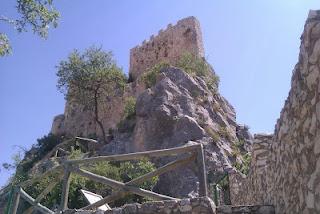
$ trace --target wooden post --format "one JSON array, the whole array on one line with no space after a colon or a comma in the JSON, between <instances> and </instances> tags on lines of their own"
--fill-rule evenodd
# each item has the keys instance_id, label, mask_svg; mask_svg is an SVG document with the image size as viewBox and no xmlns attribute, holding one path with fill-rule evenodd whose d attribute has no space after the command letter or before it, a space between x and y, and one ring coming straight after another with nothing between
<instances>
[{"instance_id":1,"label":"wooden post","mask_svg":"<svg viewBox=\"0 0 320 214\"><path fill-rule=\"evenodd\" d=\"M204 145L200 144L200 148L198 148L197 162L198 170L199 188L199 196L201 197L208 196L207 189L207 178L206 174L205 159L204 151L203 146Z\"/></svg>"},{"instance_id":2,"label":"wooden post","mask_svg":"<svg viewBox=\"0 0 320 214\"><path fill-rule=\"evenodd\" d=\"M52 181L37 197L34 201L35 204L36 202L36 204L40 202L55 186L59 183L62 178L63 174L61 174L55 179L57 180ZM34 207L32 206L27 209L27 210L22 213L25 214L32 214L32 213L34 209Z\"/></svg>"},{"instance_id":3,"label":"wooden post","mask_svg":"<svg viewBox=\"0 0 320 214\"><path fill-rule=\"evenodd\" d=\"M66 166L64 171L63 184L62 188L61 201L60 210L63 211L67 209L68 201L69 190L70 184L70 176L71 174L68 166Z\"/></svg>"},{"instance_id":4,"label":"wooden post","mask_svg":"<svg viewBox=\"0 0 320 214\"><path fill-rule=\"evenodd\" d=\"M18 209L20 198L20 193L18 187L15 191L15 194L13 207L12 214L16 214Z\"/></svg>"},{"instance_id":5,"label":"wooden post","mask_svg":"<svg viewBox=\"0 0 320 214\"><path fill-rule=\"evenodd\" d=\"M33 178L23 182L19 184L22 187L24 187L32 184L48 176L58 172L58 173L62 171L62 169L63 169L61 165L57 165L59 166L54 166L54 167L48 170L42 174L34 177Z\"/></svg>"},{"instance_id":6,"label":"wooden post","mask_svg":"<svg viewBox=\"0 0 320 214\"><path fill-rule=\"evenodd\" d=\"M152 177L160 175L164 173L175 169L186 164L195 159L194 153L188 156L188 157L174 161L171 162L159 168L154 171L148 173L137 178L133 179L125 184L126 186L131 185L138 185L149 179L153 178ZM81 209L85 210L94 209L112 201L116 200L128 194L130 192L126 191L117 191L115 192L114 192L110 195L94 203L82 208Z\"/></svg>"},{"instance_id":7,"label":"wooden post","mask_svg":"<svg viewBox=\"0 0 320 214\"><path fill-rule=\"evenodd\" d=\"M110 179L103 176L97 175L88 171L81 169L73 167L71 170L75 173L94 181L105 184L109 186L113 189L125 191L128 191L141 196L151 198L155 200L175 200L176 198L160 194L150 191L140 188L132 186L128 186L121 182Z\"/></svg>"},{"instance_id":8,"label":"wooden post","mask_svg":"<svg viewBox=\"0 0 320 214\"><path fill-rule=\"evenodd\" d=\"M34 199L21 188L20 188L19 192L20 192L21 197L27 201L29 203L38 211L44 214L54 214L54 212L39 203L35 202L35 199Z\"/></svg>"}]
</instances>

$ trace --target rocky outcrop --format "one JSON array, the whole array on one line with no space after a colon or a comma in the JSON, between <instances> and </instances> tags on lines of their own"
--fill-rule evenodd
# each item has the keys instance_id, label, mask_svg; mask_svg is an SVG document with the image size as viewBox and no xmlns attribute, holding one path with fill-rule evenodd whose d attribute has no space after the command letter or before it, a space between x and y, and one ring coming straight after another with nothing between
<instances>
[{"instance_id":1,"label":"rocky outcrop","mask_svg":"<svg viewBox=\"0 0 320 214\"><path fill-rule=\"evenodd\" d=\"M136 123L133 133L129 133L116 135L113 141L101 150L101 154L106 155L124 152L122 153L170 148L192 143L202 143L205 149L207 170L218 177L226 171L234 171L233 166L236 161L241 162L241 157L234 158L233 149L234 145L238 140L236 131L238 126L235 121L235 113L233 108L222 96L215 92L210 91L204 81L198 77L193 77L189 75L182 70L174 67L170 67L162 70L154 86L146 90L137 98L136 111ZM196 196L198 191L197 178L194 171L193 166L162 175L154 191L177 197ZM171 160L167 158L166 159L156 160L157 165L161 165ZM242 137L248 141L250 140L244 136Z\"/></svg>"}]
</instances>

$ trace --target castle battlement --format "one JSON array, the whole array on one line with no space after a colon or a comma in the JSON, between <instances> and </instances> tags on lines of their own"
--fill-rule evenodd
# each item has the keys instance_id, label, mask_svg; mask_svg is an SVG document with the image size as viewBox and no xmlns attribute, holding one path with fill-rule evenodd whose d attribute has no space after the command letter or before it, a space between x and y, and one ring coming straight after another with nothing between
<instances>
[{"instance_id":1,"label":"castle battlement","mask_svg":"<svg viewBox=\"0 0 320 214\"><path fill-rule=\"evenodd\" d=\"M194 17L191 16L181 20L179 20L176 25L168 24L166 28L159 31L157 35L151 35L149 39L144 41L139 45L135 47L130 50L130 67L129 72L133 79L135 79L143 73L149 68L160 62L165 62L172 63L176 61L183 53L189 52L197 56L202 57L204 56L204 51L202 39L202 35L199 21Z\"/></svg>"}]
</instances>

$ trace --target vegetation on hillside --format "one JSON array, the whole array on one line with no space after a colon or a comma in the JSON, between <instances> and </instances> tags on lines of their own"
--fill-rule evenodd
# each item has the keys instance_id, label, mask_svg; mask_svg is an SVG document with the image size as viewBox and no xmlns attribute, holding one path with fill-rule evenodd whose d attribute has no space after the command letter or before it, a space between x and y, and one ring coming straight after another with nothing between
<instances>
[{"instance_id":1,"label":"vegetation on hillside","mask_svg":"<svg viewBox=\"0 0 320 214\"><path fill-rule=\"evenodd\" d=\"M155 169L154 165L147 160L140 160L142 161L126 162L101 162L89 165L83 168L93 173L107 177L118 181L125 182L140 176ZM106 185L94 182L88 179L72 173L71 177L68 206L71 208L79 208L88 205L84 197L80 192L80 189L84 189L101 195L104 197L111 194L112 190ZM50 208L60 203L61 184L59 184L47 195L43 201L43 205L44 205ZM52 178L47 178L27 188L26 191L33 197L38 196L52 180ZM134 195L129 195L124 198L122 198L112 203L113 206L119 206L125 203L142 202L148 199ZM158 178L156 177L151 180L143 183L140 187L150 190L153 188L156 183ZM82 152L79 150L73 150L69 157L71 159L82 157Z\"/></svg>"},{"instance_id":2,"label":"vegetation on hillside","mask_svg":"<svg viewBox=\"0 0 320 214\"><path fill-rule=\"evenodd\" d=\"M127 97L125 101L125 105L124 110L121 121L117 124L118 131L121 133L127 132L131 132L133 131L135 126L136 106L136 98L134 97Z\"/></svg>"},{"instance_id":3,"label":"vegetation on hillside","mask_svg":"<svg viewBox=\"0 0 320 214\"><path fill-rule=\"evenodd\" d=\"M177 60L177 62L171 65L180 68L185 72L193 76L197 76L202 78L204 79L208 87L214 94L218 88L219 84L219 78L213 71L212 67L207 63L205 59L195 56L188 52L184 54ZM152 68L148 69L147 72L142 75L142 79L147 87L151 87L155 85L157 76L163 68L166 68L170 66L170 64L165 62L161 62L152 67Z\"/></svg>"},{"instance_id":4,"label":"vegetation on hillside","mask_svg":"<svg viewBox=\"0 0 320 214\"><path fill-rule=\"evenodd\" d=\"M155 166L146 159L139 161L115 162L101 162L84 166L83 168L91 172L122 182L127 182L146 173L154 170ZM79 189L84 189L105 196L110 195L112 191L108 186L95 182L75 174L72 174L71 178L69 194L69 199L68 206L74 208L80 208L88 204ZM15 173L11 180L10 185L13 187L24 181L31 179L33 175L28 172L36 161L40 158L36 157L33 158L36 158L29 162L24 162L24 160L17 164L17 168ZM35 198L50 184L57 175L52 175L25 188L26 192ZM42 200L42 204L50 208L60 204L61 189L62 187L61 182ZM50 142L53 140L53 136L46 136L43 138L38 140L37 149L41 157L48 152L47 149L52 146L47 147L50 144L56 145L56 143ZM140 203L149 200L140 196L132 195L128 195L112 203L111 205L118 206L128 203L138 202ZM155 177L149 181L144 182L140 187L145 189L152 190L159 178ZM73 149L67 159L75 159L83 157L83 152L79 149ZM28 203L23 202L19 209L24 210L30 206Z\"/></svg>"},{"instance_id":5,"label":"vegetation on hillside","mask_svg":"<svg viewBox=\"0 0 320 214\"><path fill-rule=\"evenodd\" d=\"M237 170L246 175L248 175L250 167L251 161L251 153L247 152L244 148L245 142L244 140L239 140L232 145L232 149L233 151L231 155L236 159L234 166ZM242 161L240 163L237 159L238 157L241 158Z\"/></svg>"}]
</instances>

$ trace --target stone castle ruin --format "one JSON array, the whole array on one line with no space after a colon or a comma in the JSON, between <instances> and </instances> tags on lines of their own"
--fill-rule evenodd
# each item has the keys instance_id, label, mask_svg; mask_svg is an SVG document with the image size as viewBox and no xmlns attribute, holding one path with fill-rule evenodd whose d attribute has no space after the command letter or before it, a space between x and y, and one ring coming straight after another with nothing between
<instances>
[{"instance_id":1,"label":"stone castle ruin","mask_svg":"<svg viewBox=\"0 0 320 214\"><path fill-rule=\"evenodd\" d=\"M171 25L146 41L130 50L130 64L129 73L131 81L127 83L125 92L122 96L112 99L100 114L106 132L112 129L112 137L106 145L100 145L96 155L120 154L198 144L203 146L205 157L205 169L209 176L211 184L215 184L224 175L228 175L231 206L220 206L216 208L213 202L209 198L192 199L170 202L151 202L145 205L128 205L105 213L199 213L199 205L204 213L274 213L273 205L276 213L300 213L307 214L320 213L320 50L320 11L310 11L301 40L299 61L294 68L290 92L272 135L257 134L253 137L246 127L237 123L235 110L227 100L216 91L209 90L207 83L200 77L189 75L180 68L170 67L161 71L152 87L147 88L140 77L151 67L161 62L175 63L183 54L188 53L203 58L204 52L200 24L194 16L179 20L176 25ZM100 136L99 129L92 118L92 114L76 104L67 102L64 113L54 118L51 132L56 135L89 137L93 135ZM195 175L195 166L191 164L182 169L161 175L154 191L163 194L178 198L197 198L199 194L199 180ZM125 107L125 99L133 96L136 100L136 115L130 123L130 130L119 130L118 125L123 119L122 115ZM249 174L245 176L234 166L245 162L241 152L249 152L252 156ZM164 159L156 163L158 167L170 159ZM238 141L243 143L240 151L234 149L239 146ZM239 205L266 205L243 207Z\"/></svg>"},{"instance_id":2,"label":"stone castle ruin","mask_svg":"<svg viewBox=\"0 0 320 214\"><path fill-rule=\"evenodd\" d=\"M203 46L201 30L199 21L194 17L189 17L178 21L176 25L169 24L165 30L160 30L158 35L150 37L149 41L145 40L142 44L135 47L130 50L130 66L129 73L134 80L149 68L155 65L160 62L167 62L170 64L174 64L179 58L183 54L187 52L200 57L204 57L204 50Z\"/></svg>"},{"instance_id":3,"label":"stone castle ruin","mask_svg":"<svg viewBox=\"0 0 320 214\"><path fill-rule=\"evenodd\" d=\"M142 44L135 47L130 50L130 58L129 77L133 79L133 84L128 84L126 92L123 98L131 96L138 97L145 87L141 81L137 81L137 78L149 68L161 62L167 62L171 64L178 60L184 53L189 53L199 57L204 57L204 49L202 39L202 35L199 21L194 17L188 17L178 21L176 25L169 24L165 30L160 30L158 35L150 37L149 41L145 40ZM65 113L61 115L57 115L54 119L51 132L54 134L65 134L73 136L79 135L83 135L87 136L95 133L99 133L99 129L91 118L90 112L83 111L82 107L75 104L75 103L66 102ZM107 132L109 128L113 128L121 121L121 113L123 110L123 99L120 100L114 99L111 104L112 106L111 111L103 111L101 117L102 118L107 118L104 121L104 126Z\"/></svg>"}]
</instances>

